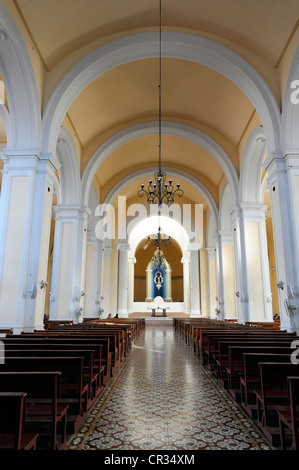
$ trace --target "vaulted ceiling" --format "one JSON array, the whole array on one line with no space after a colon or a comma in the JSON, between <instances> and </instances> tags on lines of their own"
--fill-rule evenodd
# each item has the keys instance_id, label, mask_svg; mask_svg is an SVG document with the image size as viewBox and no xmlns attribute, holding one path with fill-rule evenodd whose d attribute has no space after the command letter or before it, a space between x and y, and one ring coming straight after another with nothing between
<instances>
[{"instance_id":1,"label":"vaulted ceiling","mask_svg":"<svg viewBox=\"0 0 299 470\"><path fill-rule=\"evenodd\" d=\"M89 53L110 41L143 32L157 32L159 23L159 0L3 0L4 4L9 8L26 39L26 44L32 46L31 56L36 58L33 63L38 82L43 109L55 85L69 68ZM162 31L182 32L205 37L225 46L238 54L257 70L267 83L277 101L281 105L284 74L281 64L287 59L287 52L298 35L298 0L162 0ZM162 119L171 122L182 123L203 131L218 142L227 151L238 174L245 138L252 127L260 124L260 119L253 105L242 91L224 76L202 65L184 59L162 59ZM69 126L76 142L82 173L92 153L104 140L119 131L140 123L158 121L158 96L159 64L158 59L142 59L117 67L98 78L83 90L70 106L64 124ZM168 167L180 169L197 178L208 188L218 204L220 191L224 178L223 171L213 157L197 145L174 135L162 138L162 161ZM102 197L108 194L114 185L135 171L156 166L158 157L158 145L157 134L134 140L119 147L102 163L96 174L97 183ZM187 199L199 201L201 197L187 184ZM133 196L134 189L131 184L126 193Z\"/></svg>"}]
</instances>

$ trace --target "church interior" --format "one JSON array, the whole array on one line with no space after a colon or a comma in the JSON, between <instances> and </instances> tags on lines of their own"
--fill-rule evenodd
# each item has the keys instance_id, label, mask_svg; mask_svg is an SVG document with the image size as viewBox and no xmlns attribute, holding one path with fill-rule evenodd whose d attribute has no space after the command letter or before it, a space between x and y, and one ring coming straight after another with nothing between
<instances>
[{"instance_id":1,"label":"church interior","mask_svg":"<svg viewBox=\"0 0 299 470\"><path fill-rule=\"evenodd\" d=\"M0 0L0 449L117 450L293 450L299 450L299 44L299 0L23 0ZM61 390L55 399L48 392L54 388ZM42 407L37 396L47 402L47 409ZM269 389L272 402L265 400Z\"/></svg>"}]
</instances>

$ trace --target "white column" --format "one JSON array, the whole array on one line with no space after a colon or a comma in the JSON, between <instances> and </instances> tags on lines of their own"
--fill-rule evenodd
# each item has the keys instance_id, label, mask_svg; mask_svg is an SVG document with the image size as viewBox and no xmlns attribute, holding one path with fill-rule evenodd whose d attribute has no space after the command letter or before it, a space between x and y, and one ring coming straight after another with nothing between
<instances>
[{"instance_id":1,"label":"white column","mask_svg":"<svg viewBox=\"0 0 299 470\"><path fill-rule=\"evenodd\" d=\"M100 311L102 307L101 290L102 265L103 249L103 241L96 238L95 234L88 234L86 252L86 265L85 288L85 303L84 318L93 317L98 318L101 312Z\"/></svg>"},{"instance_id":2,"label":"white column","mask_svg":"<svg viewBox=\"0 0 299 470\"><path fill-rule=\"evenodd\" d=\"M264 167L268 173L268 177L271 200L272 217L276 263L280 310L281 329L285 329L289 331L294 331L299 335L299 219L298 215L299 203L299 150L286 151L285 155L278 155L270 154L265 162Z\"/></svg>"},{"instance_id":3,"label":"white column","mask_svg":"<svg viewBox=\"0 0 299 470\"><path fill-rule=\"evenodd\" d=\"M0 327L12 326L16 334L23 331L31 331L35 328L42 328L44 311L47 273L48 255L54 173L59 166L54 157L24 150L11 150L7 149L1 157L4 163L0 203Z\"/></svg>"},{"instance_id":4,"label":"white column","mask_svg":"<svg viewBox=\"0 0 299 470\"><path fill-rule=\"evenodd\" d=\"M216 248L214 247L207 247L206 250L208 254L208 265L209 287L209 317L211 318L215 318L216 316L216 310L217 306L216 301L217 292L216 283Z\"/></svg>"},{"instance_id":5,"label":"white column","mask_svg":"<svg viewBox=\"0 0 299 470\"><path fill-rule=\"evenodd\" d=\"M128 284L128 252L130 248L129 244L125 243L118 243L116 248L118 249L119 253L118 278L118 311L119 317L128 317L128 290L127 292Z\"/></svg>"},{"instance_id":6,"label":"white column","mask_svg":"<svg viewBox=\"0 0 299 470\"><path fill-rule=\"evenodd\" d=\"M199 264L199 248L191 245L189 248L190 258L190 269L191 291L191 306L190 317L194 316L198 316L201 314L200 309L200 287Z\"/></svg>"},{"instance_id":7,"label":"white column","mask_svg":"<svg viewBox=\"0 0 299 470\"><path fill-rule=\"evenodd\" d=\"M242 248L243 255L236 266L242 271L237 277L243 282L239 285L240 291L237 290L239 302L240 310L245 321L273 321L272 302L269 267L268 250L265 217L265 212L267 207L262 204L246 203L241 203L238 211L234 210L234 222L236 222L236 232L239 231L236 235L236 240L239 239L239 244ZM239 256L241 256L239 248Z\"/></svg>"},{"instance_id":8,"label":"white column","mask_svg":"<svg viewBox=\"0 0 299 470\"><path fill-rule=\"evenodd\" d=\"M128 314L133 313L134 311L134 266L136 262L136 258L134 257L129 257L128 260Z\"/></svg>"},{"instance_id":9,"label":"white column","mask_svg":"<svg viewBox=\"0 0 299 470\"><path fill-rule=\"evenodd\" d=\"M234 249L233 236L233 232L229 230L229 231L218 231L219 249L221 254L222 260L221 258L222 273L221 271L222 280L221 280L223 292L222 296L223 306L223 318L227 319L236 318L236 314L235 283Z\"/></svg>"},{"instance_id":10,"label":"white column","mask_svg":"<svg viewBox=\"0 0 299 470\"><path fill-rule=\"evenodd\" d=\"M216 303L217 301L216 315L219 320L224 321L225 317L225 307L224 300L225 296L224 287L224 276L223 253L223 246L221 237L221 233L219 231L215 233L216 249L216 272L217 286L217 290Z\"/></svg>"},{"instance_id":11,"label":"white column","mask_svg":"<svg viewBox=\"0 0 299 470\"><path fill-rule=\"evenodd\" d=\"M105 246L104 249L103 270L102 286L103 300L103 310L104 308L103 317L107 317L110 312L110 301L109 303L111 289L110 286L110 272L111 256L112 248L109 246Z\"/></svg>"},{"instance_id":12,"label":"white column","mask_svg":"<svg viewBox=\"0 0 299 470\"><path fill-rule=\"evenodd\" d=\"M166 301L171 302L172 300L172 284L171 286L172 280L172 272L171 268L167 267L165 271L166 273Z\"/></svg>"},{"instance_id":13,"label":"white column","mask_svg":"<svg viewBox=\"0 0 299 470\"><path fill-rule=\"evenodd\" d=\"M147 268L146 271L146 301L151 301L153 300L152 295L152 270L151 268Z\"/></svg>"},{"instance_id":14,"label":"white column","mask_svg":"<svg viewBox=\"0 0 299 470\"><path fill-rule=\"evenodd\" d=\"M50 301L50 319L57 319L72 320L76 323L82 321L84 305L84 296L86 244L88 211L87 208L78 208L77 206L59 205L54 208L55 216L55 231L53 261Z\"/></svg>"},{"instance_id":15,"label":"white column","mask_svg":"<svg viewBox=\"0 0 299 470\"><path fill-rule=\"evenodd\" d=\"M184 313L189 314L190 314L190 258L186 256L185 256L180 260L183 264L183 276L184 296Z\"/></svg>"}]
</instances>

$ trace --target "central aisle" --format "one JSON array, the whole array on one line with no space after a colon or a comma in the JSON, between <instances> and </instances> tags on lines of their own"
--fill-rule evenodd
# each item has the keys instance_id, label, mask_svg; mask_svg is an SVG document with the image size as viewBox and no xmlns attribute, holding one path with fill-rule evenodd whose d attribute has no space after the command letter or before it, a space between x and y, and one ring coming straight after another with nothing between
<instances>
[{"instance_id":1,"label":"central aisle","mask_svg":"<svg viewBox=\"0 0 299 470\"><path fill-rule=\"evenodd\" d=\"M69 441L67 450L88 450L92 449L111 450L227 450L272 449L257 427L247 417L226 392L200 364L198 360L171 326L157 325L147 325L129 357L117 375L106 388L93 408L79 431Z\"/></svg>"}]
</instances>

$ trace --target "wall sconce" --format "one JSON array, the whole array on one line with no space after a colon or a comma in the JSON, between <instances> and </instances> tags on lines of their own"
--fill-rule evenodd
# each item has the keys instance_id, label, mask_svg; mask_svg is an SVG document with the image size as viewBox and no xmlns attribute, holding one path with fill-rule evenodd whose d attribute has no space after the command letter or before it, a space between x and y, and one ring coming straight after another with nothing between
<instances>
[{"instance_id":1,"label":"wall sconce","mask_svg":"<svg viewBox=\"0 0 299 470\"><path fill-rule=\"evenodd\" d=\"M40 288L42 289L46 287L47 285L47 281L42 280L40 283Z\"/></svg>"},{"instance_id":2,"label":"wall sconce","mask_svg":"<svg viewBox=\"0 0 299 470\"><path fill-rule=\"evenodd\" d=\"M74 299L76 303L80 302L81 297L85 296L85 291L82 291L76 295Z\"/></svg>"},{"instance_id":3,"label":"wall sconce","mask_svg":"<svg viewBox=\"0 0 299 470\"><path fill-rule=\"evenodd\" d=\"M277 287L281 289L285 288L284 287L284 282L282 281L280 281L276 283Z\"/></svg>"}]
</instances>

